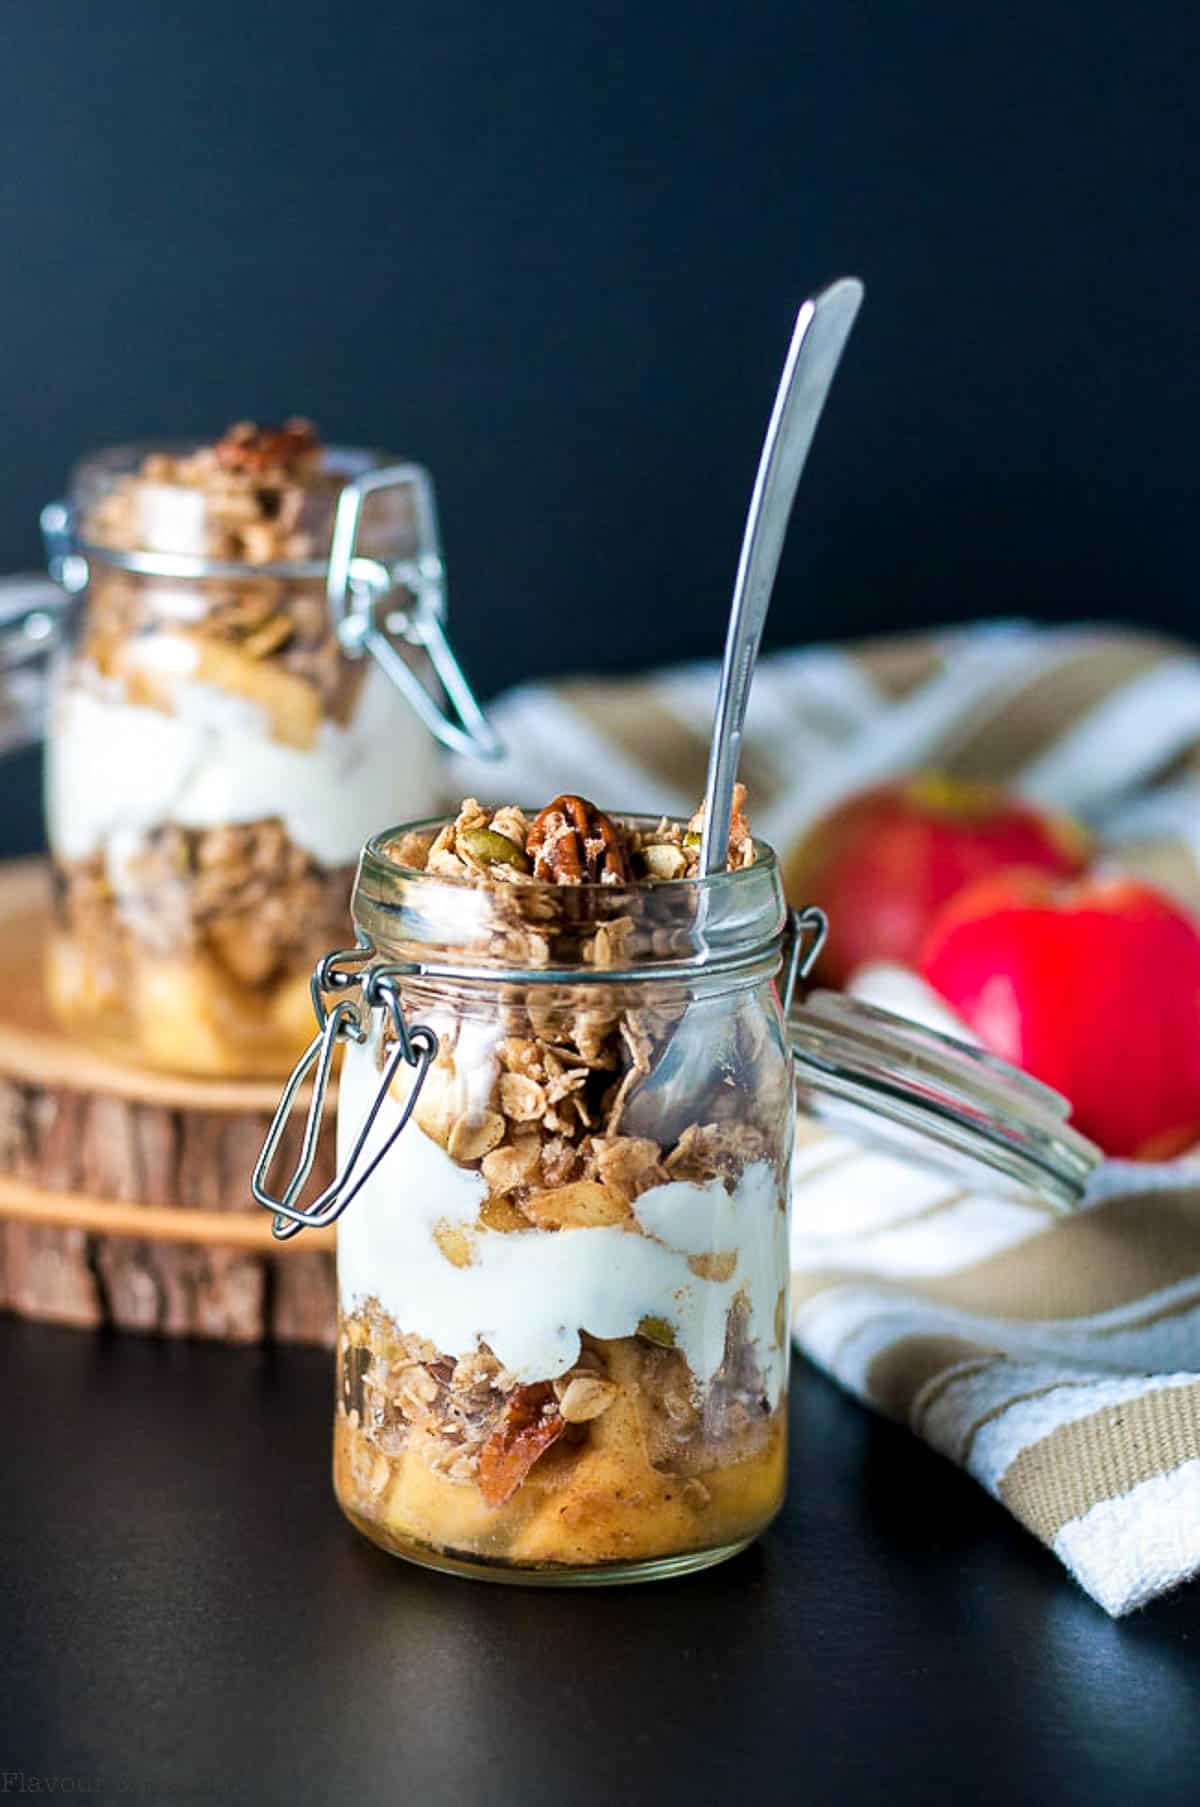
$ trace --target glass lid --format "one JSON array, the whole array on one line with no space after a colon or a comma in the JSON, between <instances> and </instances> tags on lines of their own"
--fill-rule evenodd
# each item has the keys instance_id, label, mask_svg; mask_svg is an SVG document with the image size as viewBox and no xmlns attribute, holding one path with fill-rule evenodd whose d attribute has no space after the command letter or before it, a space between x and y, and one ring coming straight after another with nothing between
<instances>
[{"instance_id":1,"label":"glass lid","mask_svg":"<svg viewBox=\"0 0 1200 1807\"><path fill-rule=\"evenodd\" d=\"M979 1048L872 1005L819 989L792 1008L789 1027L802 1109L835 1131L924 1164L949 1165L961 1177L993 1194L999 1191L1061 1212L1077 1204L1103 1153L1069 1125L1070 1105L1061 1095Z\"/></svg>"}]
</instances>

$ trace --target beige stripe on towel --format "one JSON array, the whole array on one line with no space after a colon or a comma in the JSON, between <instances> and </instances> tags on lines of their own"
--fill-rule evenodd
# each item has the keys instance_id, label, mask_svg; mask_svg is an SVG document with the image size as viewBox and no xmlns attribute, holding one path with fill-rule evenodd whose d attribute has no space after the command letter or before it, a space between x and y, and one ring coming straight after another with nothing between
<instances>
[{"instance_id":1,"label":"beige stripe on towel","mask_svg":"<svg viewBox=\"0 0 1200 1807\"><path fill-rule=\"evenodd\" d=\"M1003 708L954 748L948 764L957 775L1003 783L1018 781L1023 768L1049 751L1065 731L1146 671L1167 660L1169 649L1160 642L1132 639L1087 643L1075 654L1037 676L1005 699Z\"/></svg>"},{"instance_id":2,"label":"beige stripe on towel","mask_svg":"<svg viewBox=\"0 0 1200 1807\"><path fill-rule=\"evenodd\" d=\"M934 1382L961 1371L966 1363L979 1364L996 1360L997 1352L961 1337L949 1335L921 1334L907 1336L890 1345L872 1360L867 1376L867 1389L872 1400L890 1416L908 1421L916 1400Z\"/></svg>"},{"instance_id":3,"label":"beige stripe on towel","mask_svg":"<svg viewBox=\"0 0 1200 1807\"><path fill-rule=\"evenodd\" d=\"M1200 1271L1200 1193L1200 1189L1171 1194L1145 1193L1109 1200L1078 1216L1055 1223L1052 1262L1039 1235L980 1261L972 1261L969 1247L962 1250L963 1266L949 1273L920 1278L920 1292L930 1303L1025 1322L1079 1318L1108 1311L1163 1289L1184 1275ZM797 1304L831 1287L862 1281L861 1271L817 1268L795 1278L792 1292ZM894 1283L898 1292L909 1289L910 1278Z\"/></svg>"},{"instance_id":4,"label":"beige stripe on towel","mask_svg":"<svg viewBox=\"0 0 1200 1807\"><path fill-rule=\"evenodd\" d=\"M1195 1456L1200 1447L1200 1381L1179 1386L1155 1387L1140 1397L1061 1426L1019 1454L1000 1481L999 1493L1005 1504L1043 1540L1050 1543L1067 1523L1084 1515L1100 1501L1114 1498L1153 1476L1169 1473Z\"/></svg>"}]
</instances>

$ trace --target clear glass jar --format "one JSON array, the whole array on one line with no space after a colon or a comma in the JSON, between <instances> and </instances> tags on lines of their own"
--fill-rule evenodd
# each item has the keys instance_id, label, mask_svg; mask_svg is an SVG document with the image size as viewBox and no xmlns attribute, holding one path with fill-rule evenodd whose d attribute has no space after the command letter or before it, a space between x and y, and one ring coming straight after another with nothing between
<instances>
[{"instance_id":1,"label":"clear glass jar","mask_svg":"<svg viewBox=\"0 0 1200 1807\"><path fill-rule=\"evenodd\" d=\"M49 1002L64 1026L126 1058L178 1072L226 1077L282 1074L308 1039L308 977L317 954L346 935L352 872L364 838L381 819L430 808L437 791L436 735L487 750L485 729L443 637L441 571L430 481L418 466L390 466L379 453L321 446L306 422L274 430L237 426L216 443L117 447L85 460L75 472L69 504L51 504L44 515L53 573L83 600L62 640L51 682L46 774L47 831L55 868L58 921L48 954ZM457 725L428 687L430 661L466 703Z\"/></svg>"},{"instance_id":2,"label":"clear glass jar","mask_svg":"<svg viewBox=\"0 0 1200 1807\"><path fill-rule=\"evenodd\" d=\"M785 1494L789 1328L789 1198L797 1070L806 1132L826 1112L844 1132L976 1163L1062 1207L1078 1196L1097 1152L1066 1128L1060 1101L992 1060L891 1016L821 994L788 1016L795 975L817 953L805 931L824 927L818 911L793 919L792 958L779 996L787 917L775 855L759 842L753 864L717 876L650 883L486 886L420 869L438 822L392 831L365 846L353 900L359 947L329 956L314 976L319 1031L288 1085L252 1182L282 1238L338 1219L339 1320L333 1481L342 1511L374 1543L425 1566L512 1582L576 1584L667 1577L706 1566L736 1553L769 1525ZM337 1178L312 1205L300 1204L334 1053L342 1042ZM305 1160L278 1196L269 1177L300 1085L315 1072Z\"/></svg>"},{"instance_id":3,"label":"clear glass jar","mask_svg":"<svg viewBox=\"0 0 1200 1807\"><path fill-rule=\"evenodd\" d=\"M764 1529L783 1500L786 1465L788 1171L792 1134L790 1065L776 987L786 910L774 856L707 881L484 888L400 865L390 836L365 849L353 904L357 929L372 953L362 974L364 1039L348 1041L340 1082L341 1217L335 1488L344 1512L366 1535L395 1553L440 1568L537 1581L617 1580L682 1572L728 1557ZM645 1094L645 1077L669 1046L681 1070L662 1096ZM400 1023L419 1023L434 1041L403 1058ZM354 1151L381 1088L387 1081L365 1145Z\"/></svg>"}]
</instances>

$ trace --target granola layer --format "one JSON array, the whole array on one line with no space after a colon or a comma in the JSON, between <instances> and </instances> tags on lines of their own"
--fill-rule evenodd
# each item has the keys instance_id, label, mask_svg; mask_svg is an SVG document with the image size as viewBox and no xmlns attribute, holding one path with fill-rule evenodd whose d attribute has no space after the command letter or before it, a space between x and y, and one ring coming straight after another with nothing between
<instances>
[{"instance_id":1,"label":"granola layer","mask_svg":"<svg viewBox=\"0 0 1200 1807\"><path fill-rule=\"evenodd\" d=\"M724 1375L699 1407L682 1357L643 1338L584 1339L577 1364L550 1383L518 1384L486 1348L455 1362L421 1340L397 1334L376 1307L343 1320L339 1328L339 1397L334 1460L335 1485L341 1505L367 1533L402 1554L419 1547L459 1559L565 1569L652 1559L739 1544L761 1531L783 1500L786 1458L786 1416Z\"/></svg>"},{"instance_id":2,"label":"granola layer","mask_svg":"<svg viewBox=\"0 0 1200 1807\"><path fill-rule=\"evenodd\" d=\"M215 1075L273 1075L285 1067L312 1030L308 983L314 962L346 933L353 868L325 870L289 841L278 821L267 821L199 831L167 826L148 835L119 859L99 853L86 860L59 862L56 873L58 930L49 950L48 989L57 1017L81 1034L169 1070Z\"/></svg>"}]
</instances>

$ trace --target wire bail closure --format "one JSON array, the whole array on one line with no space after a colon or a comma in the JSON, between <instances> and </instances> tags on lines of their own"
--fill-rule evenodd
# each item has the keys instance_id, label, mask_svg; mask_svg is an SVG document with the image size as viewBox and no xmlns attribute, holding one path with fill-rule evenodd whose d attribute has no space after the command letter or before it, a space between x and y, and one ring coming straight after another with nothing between
<instances>
[{"instance_id":1,"label":"wire bail closure","mask_svg":"<svg viewBox=\"0 0 1200 1807\"><path fill-rule=\"evenodd\" d=\"M399 965L375 967L365 974L348 970L344 963L370 960L372 949L361 946L332 952L319 961L310 984L318 1031L286 1083L251 1178L251 1192L258 1203L274 1213L273 1236L283 1242L306 1228L324 1228L340 1217L387 1154L409 1122L438 1047L437 1035L424 1024L408 1025L396 981L416 969ZM364 1042L371 1010L386 1006L396 1035L396 1045L381 1074L376 1094L340 1172L311 1205L300 1208L296 1203L313 1170L336 1048L341 1041ZM279 1196L269 1191L269 1176L298 1094L311 1072L313 1085L296 1168ZM362 1164L366 1146L386 1096L402 1064L414 1069L416 1075L401 1115L379 1148ZM360 1002L344 995L328 1007L324 994L361 990Z\"/></svg>"},{"instance_id":2,"label":"wire bail closure","mask_svg":"<svg viewBox=\"0 0 1200 1807\"><path fill-rule=\"evenodd\" d=\"M828 934L828 920L824 911L816 906L809 906L802 910L791 907L788 912L791 941L781 999L781 1005L785 1023L789 1018L797 984L808 978L824 947Z\"/></svg>"},{"instance_id":3,"label":"wire bail closure","mask_svg":"<svg viewBox=\"0 0 1200 1807\"><path fill-rule=\"evenodd\" d=\"M445 578L432 484L424 468L408 463L369 472L345 485L337 501L328 565L327 592L329 610L343 649L353 657L373 656L438 741L450 751L491 760L500 756L504 747L482 711L445 633ZM411 493L417 545L412 558L388 564L358 555L357 544L365 501L383 490L407 490ZM453 711L452 716L396 650L395 637L425 650ZM394 605L398 591L412 598L408 607Z\"/></svg>"},{"instance_id":4,"label":"wire bail closure","mask_svg":"<svg viewBox=\"0 0 1200 1807\"><path fill-rule=\"evenodd\" d=\"M70 597L51 587L44 579L19 576L0 578L0 675L43 665L61 643L70 605Z\"/></svg>"}]
</instances>

